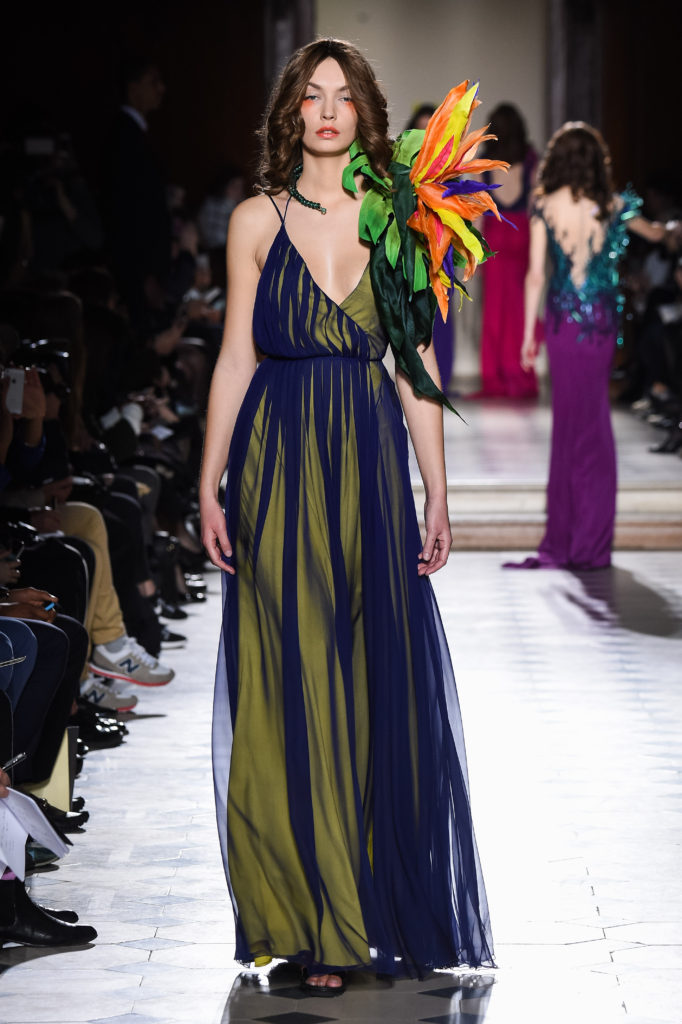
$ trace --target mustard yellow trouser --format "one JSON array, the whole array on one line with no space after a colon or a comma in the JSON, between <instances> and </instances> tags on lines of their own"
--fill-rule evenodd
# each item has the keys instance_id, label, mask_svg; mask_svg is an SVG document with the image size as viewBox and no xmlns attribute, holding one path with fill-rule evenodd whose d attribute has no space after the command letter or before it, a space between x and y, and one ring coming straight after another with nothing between
<instances>
[{"instance_id":1,"label":"mustard yellow trouser","mask_svg":"<svg viewBox=\"0 0 682 1024\"><path fill-rule=\"evenodd\" d=\"M92 506L81 502L69 502L59 507L62 528L65 534L80 538L90 546L95 555L95 567L84 625L88 632L92 645L105 644L123 635L125 630L120 604L113 583L106 527L101 512Z\"/></svg>"}]
</instances>

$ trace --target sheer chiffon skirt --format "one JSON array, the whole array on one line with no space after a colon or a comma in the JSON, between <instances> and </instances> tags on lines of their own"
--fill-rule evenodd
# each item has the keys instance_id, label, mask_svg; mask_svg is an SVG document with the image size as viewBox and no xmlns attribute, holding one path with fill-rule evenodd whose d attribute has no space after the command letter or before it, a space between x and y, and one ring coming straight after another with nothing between
<instances>
[{"instance_id":1,"label":"sheer chiffon skirt","mask_svg":"<svg viewBox=\"0 0 682 1024\"><path fill-rule=\"evenodd\" d=\"M236 958L246 964L261 956L283 957L317 970L371 967L379 972L419 975L431 968L493 963L487 904L470 814L464 744L454 675L430 581L416 573L420 539L409 480L406 435L396 390L379 360L330 356L264 360L256 373L239 414L230 451L226 513L236 575L223 575L224 611L215 690L213 742L218 828L236 922Z\"/></svg>"}]
</instances>

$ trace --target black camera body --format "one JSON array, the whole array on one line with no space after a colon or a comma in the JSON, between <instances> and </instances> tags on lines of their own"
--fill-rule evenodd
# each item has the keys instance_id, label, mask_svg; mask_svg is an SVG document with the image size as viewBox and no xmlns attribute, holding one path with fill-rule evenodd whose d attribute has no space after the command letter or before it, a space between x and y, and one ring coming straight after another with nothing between
<instances>
[{"instance_id":1,"label":"black camera body","mask_svg":"<svg viewBox=\"0 0 682 1024\"><path fill-rule=\"evenodd\" d=\"M71 370L69 344L68 340L63 338L25 340L12 352L11 361L14 366L27 368L35 367L41 376L41 383L46 394L56 394L63 402L71 392Z\"/></svg>"}]
</instances>

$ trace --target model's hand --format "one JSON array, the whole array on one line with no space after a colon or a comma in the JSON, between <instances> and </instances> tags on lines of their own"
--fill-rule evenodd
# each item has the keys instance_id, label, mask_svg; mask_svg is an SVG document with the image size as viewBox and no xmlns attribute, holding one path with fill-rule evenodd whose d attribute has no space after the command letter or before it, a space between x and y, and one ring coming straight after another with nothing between
<instances>
[{"instance_id":1,"label":"model's hand","mask_svg":"<svg viewBox=\"0 0 682 1024\"><path fill-rule=\"evenodd\" d=\"M534 338L524 339L521 350L521 358L520 360L522 368L526 371L534 369L538 351L538 344Z\"/></svg>"},{"instance_id":2,"label":"model's hand","mask_svg":"<svg viewBox=\"0 0 682 1024\"><path fill-rule=\"evenodd\" d=\"M200 501L201 521L201 536L203 545L212 564L234 576L235 569L225 563L222 556L232 557L232 547L229 541L227 533L224 513L215 497Z\"/></svg>"},{"instance_id":3,"label":"model's hand","mask_svg":"<svg viewBox=\"0 0 682 1024\"><path fill-rule=\"evenodd\" d=\"M419 556L420 562L418 568L418 575L430 575L446 564L449 554L452 540L448 513L446 501L444 499L425 503L425 513L426 538Z\"/></svg>"},{"instance_id":4,"label":"model's hand","mask_svg":"<svg viewBox=\"0 0 682 1024\"><path fill-rule=\"evenodd\" d=\"M4 798L8 796L9 789L10 785L10 779L6 772L5 772L0 769L0 798Z\"/></svg>"}]
</instances>

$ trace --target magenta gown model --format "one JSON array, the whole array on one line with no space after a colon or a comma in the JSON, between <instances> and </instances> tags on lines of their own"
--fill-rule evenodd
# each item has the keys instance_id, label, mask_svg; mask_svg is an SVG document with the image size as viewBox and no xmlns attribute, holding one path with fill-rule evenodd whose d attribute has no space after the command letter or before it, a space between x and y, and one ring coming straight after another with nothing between
<instances>
[{"instance_id":1,"label":"magenta gown model","mask_svg":"<svg viewBox=\"0 0 682 1024\"><path fill-rule=\"evenodd\" d=\"M564 250L540 208L536 211L546 226L552 269L546 305L545 333L552 385L552 437L548 489L546 531L536 558L527 559L520 567L566 567L592 570L610 565L614 530L617 480L615 447L610 417L609 377L618 334L621 299L619 293L618 262L628 243L626 221L637 214L642 203L633 192L623 192L606 227L603 245L589 256L580 288L574 285L572 256Z\"/></svg>"},{"instance_id":2,"label":"magenta gown model","mask_svg":"<svg viewBox=\"0 0 682 1024\"><path fill-rule=\"evenodd\" d=\"M523 189L517 201L507 207L496 197L496 203L502 215L509 223L490 217L486 219L486 241L496 255L482 267L484 285L481 339L481 397L494 397L535 398L538 392L537 381L534 371L525 371L519 363L524 327L524 282L528 265L529 243L529 225L528 206L533 174L538 159L533 149L529 149L523 166Z\"/></svg>"}]
</instances>

